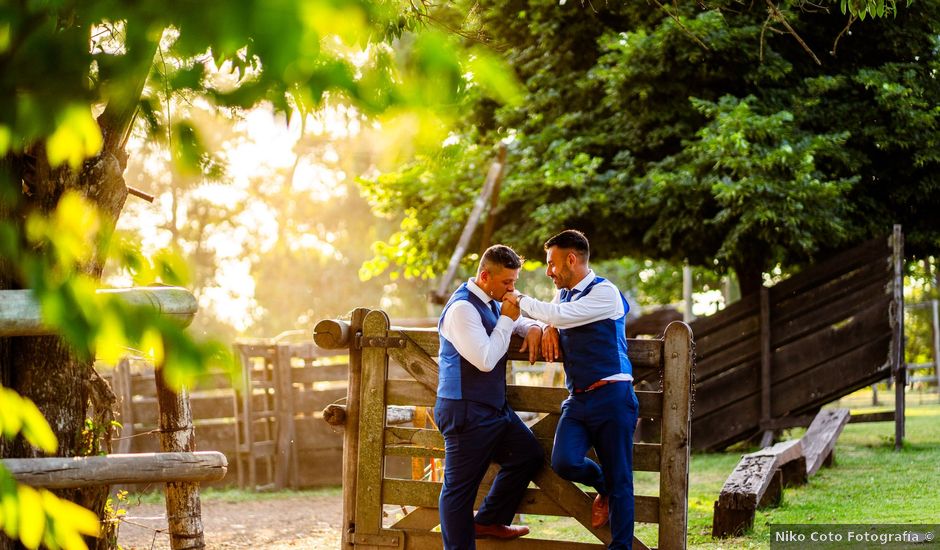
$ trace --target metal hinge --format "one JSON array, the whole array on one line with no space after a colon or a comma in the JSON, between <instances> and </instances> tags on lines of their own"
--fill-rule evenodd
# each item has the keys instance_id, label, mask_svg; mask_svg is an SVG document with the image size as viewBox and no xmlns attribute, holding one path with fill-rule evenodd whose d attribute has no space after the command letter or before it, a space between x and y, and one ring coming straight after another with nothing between
<instances>
[{"instance_id":1,"label":"metal hinge","mask_svg":"<svg viewBox=\"0 0 940 550\"><path fill-rule=\"evenodd\" d=\"M383 529L381 534L371 534L351 533L351 539L354 545L363 545L399 548L403 548L403 538L402 533Z\"/></svg>"},{"instance_id":2,"label":"metal hinge","mask_svg":"<svg viewBox=\"0 0 940 550\"><path fill-rule=\"evenodd\" d=\"M376 336L364 337L361 333L357 333L356 338L356 347L361 349L362 348L372 347L381 348L406 348L407 344L406 339L402 337L378 337Z\"/></svg>"}]
</instances>

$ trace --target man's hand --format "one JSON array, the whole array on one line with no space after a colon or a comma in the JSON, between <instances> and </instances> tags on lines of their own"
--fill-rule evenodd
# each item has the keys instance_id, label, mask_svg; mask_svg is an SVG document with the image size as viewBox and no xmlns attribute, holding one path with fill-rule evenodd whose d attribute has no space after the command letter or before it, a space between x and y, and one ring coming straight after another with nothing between
<instances>
[{"instance_id":1,"label":"man's hand","mask_svg":"<svg viewBox=\"0 0 940 550\"><path fill-rule=\"evenodd\" d=\"M560 356L559 337L558 330L553 326L546 326L541 337L541 345L542 355L546 361L554 361Z\"/></svg>"},{"instance_id":2,"label":"man's hand","mask_svg":"<svg viewBox=\"0 0 940 550\"><path fill-rule=\"evenodd\" d=\"M528 350L529 354L529 360L530 364L534 364L538 357L542 335L542 329L538 326L531 326L528 331L519 352L524 352Z\"/></svg>"},{"instance_id":3,"label":"man's hand","mask_svg":"<svg viewBox=\"0 0 940 550\"><path fill-rule=\"evenodd\" d=\"M510 317L514 322L520 315L520 309L517 303L507 300L504 295L504 299L502 302L501 310L501 314ZM509 296L509 292L505 295Z\"/></svg>"},{"instance_id":4,"label":"man's hand","mask_svg":"<svg viewBox=\"0 0 940 550\"><path fill-rule=\"evenodd\" d=\"M518 306L519 302L520 295L513 292L507 292L504 294L503 301L505 302L507 301L512 303Z\"/></svg>"}]
</instances>

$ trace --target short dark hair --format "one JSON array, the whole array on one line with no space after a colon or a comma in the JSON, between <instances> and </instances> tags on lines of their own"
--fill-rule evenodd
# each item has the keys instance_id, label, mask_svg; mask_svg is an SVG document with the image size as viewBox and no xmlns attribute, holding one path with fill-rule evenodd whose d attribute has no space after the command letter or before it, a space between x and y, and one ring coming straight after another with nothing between
<instances>
[{"instance_id":1,"label":"short dark hair","mask_svg":"<svg viewBox=\"0 0 940 550\"><path fill-rule=\"evenodd\" d=\"M588 239L582 232L573 229L569 229L556 234L545 242L544 247L546 251L553 246L557 248L574 250L584 261L588 260L590 256L590 248Z\"/></svg>"},{"instance_id":2,"label":"short dark hair","mask_svg":"<svg viewBox=\"0 0 940 550\"><path fill-rule=\"evenodd\" d=\"M493 245L486 249L481 258L480 263L479 270L487 269L488 271L493 267L499 267L511 269L520 269L523 263L524 258L520 256L511 248L505 245L498 244Z\"/></svg>"}]
</instances>

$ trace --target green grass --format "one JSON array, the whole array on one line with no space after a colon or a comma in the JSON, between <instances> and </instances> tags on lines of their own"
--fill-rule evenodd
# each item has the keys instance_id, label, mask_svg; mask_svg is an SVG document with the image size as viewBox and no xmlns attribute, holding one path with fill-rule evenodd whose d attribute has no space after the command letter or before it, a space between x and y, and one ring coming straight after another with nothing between
<instances>
[{"instance_id":1,"label":"green grass","mask_svg":"<svg viewBox=\"0 0 940 550\"><path fill-rule=\"evenodd\" d=\"M781 506L758 511L753 530L740 538L711 539L713 505L725 481L743 454L755 449L741 448L724 453L697 453L692 455L690 469L689 526L689 547L695 549L744 548L769 549L769 525L774 524L878 523L936 523L940 500L940 407L936 394L914 395L908 397L906 432L903 449L894 451L894 423L888 422L846 425L835 449L836 462L834 467L821 469L805 486L786 488ZM534 538L591 542L597 541L585 529L570 518L527 515L523 521L532 528ZM236 489L203 489L200 497L205 501L241 502L251 500L271 500L295 496L338 496L342 494L341 487L331 487L307 491L253 492ZM834 404L861 413L890 409L893 405L893 392L879 392L880 406L871 407L871 391L862 391ZM635 477L636 494L658 495L658 473L638 472ZM649 545L657 545L657 525L637 525L637 536ZM130 496L129 502L163 503L161 491ZM795 428L784 435L784 439L801 437L805 430Z\"/></svg>"},{"instance_id":2,"label":"green grass","mask_svg":"<svg viewBox=\"0 0 940 550\"><path fill-rule=\"evenodd\" d=\"M781 506L758 511L753 530L740 537L716 540L711 537L713 506L725 481L743 454L755 449L738 448L735 452L692 454L690 468L689 529L689 547L695 549L741 548L769 548L770 524L881 523L936 524L940 501L940 409L936 393L925 397L909 396L904 446L900 451L894 451L894 423L888 422L847 425L837 443L834 467L821 469L805 486L786 488ZM527 516L526 522L533 531L533 537L590 542L597 540L570 518ZM837 405L851 408L856 412L869 412L886 409L885 404L872 408L870 390L843 400ZM658 494L658 473L638 472L635 477L636 494ZM637 536L651 546L657 544L656 525L637 525ZM805 430L791 430L784 438L799 438ZM884 401L888 396L883 391L878 397ZM894 405L890 399L887 408Z\"/></svg>"},{"instance_id":3,"label":"green grass","mask_svg":"<svg viewBox=\"0 0 940 550\"><path fill-rule=\"evenodd\" d=\"M212 487L200 489L200 498L201 502L212 501L236 503L250 501L260 501L275 500L296 497L314 497L333 496L338 497L342 496L342 486L330 486L304 490L290 490L255 492L244 489L234 488L216 488ZM164 494L162 490L158 490L128 494L125 501L131 504L164 504Z\"/></svg>"}]
</instances>

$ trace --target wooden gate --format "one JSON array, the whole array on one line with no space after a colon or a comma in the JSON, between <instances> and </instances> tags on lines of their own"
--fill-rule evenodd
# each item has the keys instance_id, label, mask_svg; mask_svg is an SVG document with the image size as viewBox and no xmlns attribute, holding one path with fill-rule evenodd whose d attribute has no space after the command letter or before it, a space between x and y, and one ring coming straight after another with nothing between
<instances>
[{"instance_id":1,"label":"wooden gate","mask_svg":"<svg viewBox=\"0 0 940 550\"><path fill-rule=\"evenodd\" d=\"M439 345L438 330L391 327L384 311L359 309L353 312L351 321L323 320L315 328L315 340L322 348L350 348L350 364L344 442L344 489L343 544L359 549L386 550L390 548L425 550L442 548L441 534L432 530L439 525L438 500L442 484L432 481L391 478L386 473L387 457L444 457L444 439L436 429L394 427L386 423L388 406L434 406L438 376L436 357ZM637 373L660 372L661 391L637 391L641 417L662 419L661 444L636 443L634 447L634 470L659 472L659 496L636 496L636 522L658 523L658 548L685 549L687 534L688 467L694 347L691 331L685 323L675 322L668 326L663 339L629 340L629 356ZM477 548L536 548L543 550L602 548L611 540L610 527L590 528L591 504L595 495L557 476L548 463L561 405L568 394L564 388L509 385L506 397L515 411L539 413L541 418L530 426L545 450L546 462L523 499L518 513L573 517L600 541L594 544L523 538L507 543L480 539ZM385 505L397 505L408 514L394 522L383 522ZM390 357L408 372L408 379L390 379L387 374ZM492 465L479 490L477 504L484 497L497 470ZM510 351L510 359L525 360L521 353ZM518 350L520 343L515 337L509 350ZM634 548L648 548L641 541L634 540Z\"/></svg>"}]
</instances>

